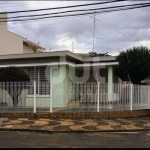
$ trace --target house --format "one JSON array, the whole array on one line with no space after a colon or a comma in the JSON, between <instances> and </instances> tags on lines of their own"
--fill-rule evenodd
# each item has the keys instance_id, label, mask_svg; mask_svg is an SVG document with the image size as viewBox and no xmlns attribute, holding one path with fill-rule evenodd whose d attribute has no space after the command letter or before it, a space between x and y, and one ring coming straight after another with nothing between
<instances>
[{"instance_id":1,"label":"house","mask_svg":"<svg viewBox=\"0 0 150 150\"><path fill-rule=\"evenodd\" d=\"M53 102L53 106L62 107L66 106L70 99L68 96L67 98L69 87L65 87L65 83L93 83L97 85L97 82L106 83L110 87L106 89L110 96L107 99L111 100L113 93L113 89L112 87L113 83L119 83L119 78L114 74L114 70L118 63L116 61L114 56L98 57L92 57L88 56L84 57L83 55L77 54L71 52L66 50L67 51L56 51L50 52L32 53L16 54L4 55L0 55L0 68L11 66L14 66L22 68L29 75L32 83L35 79L37 83L36 91L37 97L37 104L38 106L38 99L44 98L44 106L49 105L51 83L53 87L52 95L54 99L58 99ZM27 97L26 95L25 105L29 106L33 105L33 91L29 90ZM62 91L64 89L68 92L63 95L65 96L60 95L60 97L57 92L60 87ZM73 98L77 97L75 94ZM61 98L61 104L59 102Z\"/></svg>"},{"instance_id":2,"label":"house","mask_svg":"<svg viewBox=\"0 0 150 150\"><path fill-rule=\"evenodd\" d=\"M30 41L25 38L18 35L7 30L7 22L4 22L0 23L0 55L19 54L26 53L43 52L41 51L45 52L45 48L44 48L41 46ZM8 18L7 17L7 13L0 13L0 18ZM0 21L4 21L7 19L2 20L2 19Z\"/></svg>"},{"instance_id":3,"label":"house","mask_svg":"<svg viewBox=\"0 0 150 150\"><path fill-rule=\"evenodd\" d=\"M14 66L21 68L29 75L31 82L36 81L36 96L37 106L46 107L50 105L50 98L54 99L53 100L53 107L66 107L71 99L81 99L80 94L82 90L84 94L85 89L89 86L93 91L95 98L96 94L95 88L98 82L103 83L108 85L105 88L107 97L106 99L110 101L117 98L117 94L113 90L113 83L118 83L120 82L119 78L115 75L114 70L117 67L118 63L116 60L115 56L104 56L92 57L87 54L76 54L68 50L47 52L44 48L22 37L11 32L7 31L7 23L3 23L0 27L0 63L0 68ZM34 93L33 88L31 88L22 92L23 99L18 103L18 106L33 106ZM7 101L10 107L12 104L11 98L7 92L3 90L0 90L0 101ZM1 18L6 18L8 14L4 13L0 14ZM70 97L69 93L72 90L74 90L73 94ZM80 91L77 90L80 89Z\"/></svg>"}]
</instances>

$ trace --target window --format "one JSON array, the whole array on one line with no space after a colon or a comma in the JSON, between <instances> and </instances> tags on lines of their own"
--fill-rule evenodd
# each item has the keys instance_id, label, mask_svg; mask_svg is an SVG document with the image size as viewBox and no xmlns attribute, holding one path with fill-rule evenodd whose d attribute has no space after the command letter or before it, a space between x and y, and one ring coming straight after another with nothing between
<instances>
[{"instance_id":1,"label":"window","mask_svg":"<svg viewBox=\"0 0 150 150\"><path fill-rule=\"evenodd\" d=\"M47 71L45 76L45 71L46 67L31 67L33 68L28 68L28 74L30 78L30 79L32 83L35 79L36 83L36 94L39 95L49 95L50 93L50 80L46 80L49 79L50 79L50 72L47 73ZM31 87L28 91L28 95L33 95L34 93L34 89L32 88Z\"/></svg>"}]
</instances>

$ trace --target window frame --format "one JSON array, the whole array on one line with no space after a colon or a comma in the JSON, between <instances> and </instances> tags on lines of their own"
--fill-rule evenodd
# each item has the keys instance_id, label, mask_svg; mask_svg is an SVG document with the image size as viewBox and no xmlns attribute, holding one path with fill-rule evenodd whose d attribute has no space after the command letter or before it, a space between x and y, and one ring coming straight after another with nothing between
<instances>
[{"instance_id":1,"label":"window frame","mask_svg":"<svg viewBox=\"0 0 150 150\"><path fill-rule=\"evenodd\" d=\"M48 88L49 90L49 94L40 94L40 87L41 89L40 85L40 81L41 83L40 78L40 68L43 68L41 67L37 66L39 67L34 66L34 67L31 67L30 70L32 68L33 70L33 80L30 81L33 82L35 79L36 83L36 96L39 97L50 97L50 87L51 89L50 83ZM29 92L28 90L27 97L33 97L34 95L34 93L32 94L33 93L29 94ZM28 67L27 70L29 76L29 69ZM49 82L47 80L44 82ZM37 78L36 75L36 71L37 73ZM31 79L30 76L28 77ZM44 67L43 67L44 69L46 68ZM44 75L45 77L45 74Z\"/></svg>"}]
</instances>

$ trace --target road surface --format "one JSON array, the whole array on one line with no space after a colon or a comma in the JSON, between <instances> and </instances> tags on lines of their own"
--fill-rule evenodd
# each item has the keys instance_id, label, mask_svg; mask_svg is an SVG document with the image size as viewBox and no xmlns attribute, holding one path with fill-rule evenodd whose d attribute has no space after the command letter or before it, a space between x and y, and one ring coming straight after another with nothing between
<instances>
[{"instance_id":1,"label":"road surface","mask_svg":"<svg viewBox=\"0 0 150 150\"><path fill-rule=\"evenodd\" d=\"M13 132L7 131L9 132L4 131L6 132L0 132L0 148L150 148L150 132L135 132L129 133L131 132L125 133L102 133L98 132L82 133L50 133L28 132L23 131L19 132L17 132L11 131Z\"/></svg>"}]
</instances>

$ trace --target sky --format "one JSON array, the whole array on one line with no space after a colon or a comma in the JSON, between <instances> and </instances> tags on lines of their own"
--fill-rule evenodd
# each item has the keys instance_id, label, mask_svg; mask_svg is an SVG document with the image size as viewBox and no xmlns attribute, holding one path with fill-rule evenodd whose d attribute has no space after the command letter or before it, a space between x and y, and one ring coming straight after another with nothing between
<instances>
[{"instance_id":1,"label":"sky","mask_svg":"<svg viewBox=\"0 0 150 150\"><path fill-rule=\"evenodd\" d=\"M72 51L74 48L74 53L87 53L93 51L93 41L94 23L93 14L83 16L47 19L34 21L18 22L8 22L8 30L26 38L31 41L35 43L39 43L39 45L43 47L48 51L55 51L68 50ZM104 53L108 52L109 55L117 55L121 51L125 50L134 46L146 46L150 48L150 7L145 7L132 10L126 10L115 12L96 14L94 44L94 52L100 53ZM0 12L6 11L6 12L10 11L38 9L47 8L66 6L77 5L90 3L101 2L99 1L0 1ZM123 5L128 4L140 3L143 1L128 1L126 2L122 2L111 4L107 4L92 6L87 6L76 8L75 9L82 9L97 8L111 6ZM8 14L8 18L9 17L20 15L26 15L48 13L63 11L68 10L73 10L72 8L70 9L52 10L40 12L34 12L18 14Z\"/></svg>"}]
</instances>

